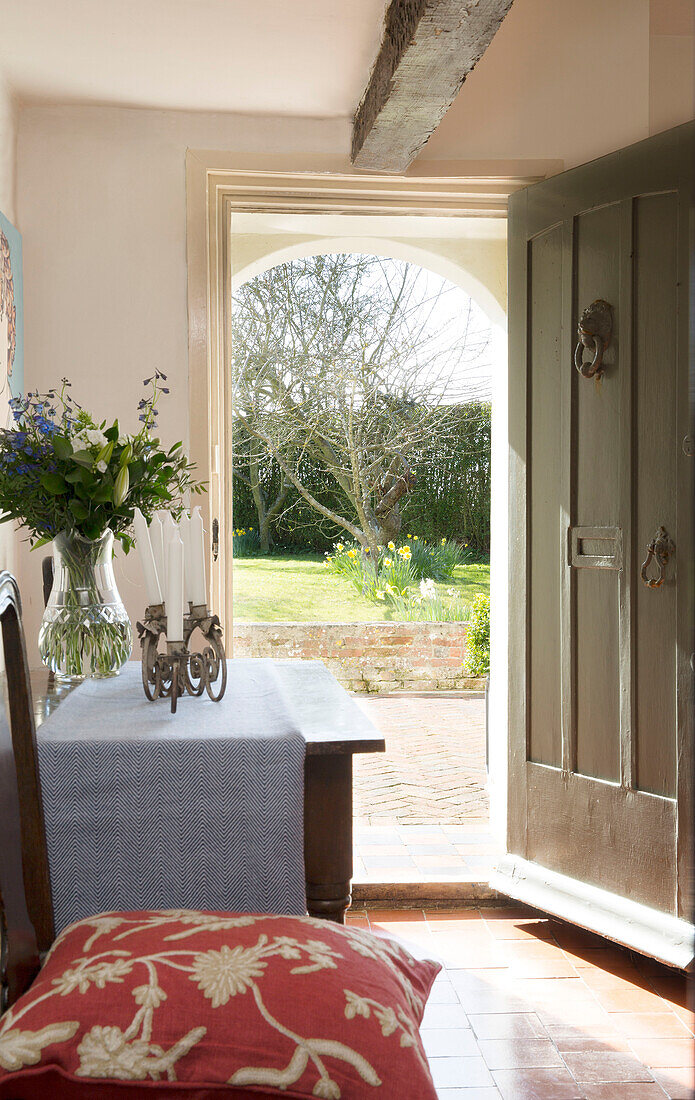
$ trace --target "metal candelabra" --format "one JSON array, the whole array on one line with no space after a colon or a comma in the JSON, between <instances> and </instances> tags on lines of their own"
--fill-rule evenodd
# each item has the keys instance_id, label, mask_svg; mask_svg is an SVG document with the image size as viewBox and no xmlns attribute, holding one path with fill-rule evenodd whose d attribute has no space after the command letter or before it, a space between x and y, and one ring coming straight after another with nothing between
<instances>
[{"instance_id":1,"label":"metal candelabra","mask_svg":"<svg viewBox=\"0 0 695 1100\"><path fill-rule=\"evenodd\" d=\"M164 604L149 605L146 610L144 622L137 624L142 652L142 681L146 697L151 701L163 698L171 698L171 712L176 713L178 697L186 693L199 697L206 691L212 701L219 702L225 693L227 680L227 667L219 618L211 613L205 605L193 605L189 603L189 612L184 617L183 641L166 641L166 651L160 651L160 639L167 636L167 620ZM189 651L189 642L196 628L201 632L205 642L202 652Z\"/></svg>"}]
</instances>

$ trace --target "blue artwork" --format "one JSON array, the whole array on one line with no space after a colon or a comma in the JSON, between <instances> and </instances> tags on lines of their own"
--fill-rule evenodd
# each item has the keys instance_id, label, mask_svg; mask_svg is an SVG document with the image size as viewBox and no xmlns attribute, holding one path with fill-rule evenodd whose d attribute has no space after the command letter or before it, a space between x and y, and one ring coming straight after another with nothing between
<instances>
[{"instance_id":1,"label":"blue artwork","mask_svg":"<svg viewBox=\"0 0 695 1100\"><path fill-rule=\"evenodd\" d=\"M23 304L22 242L20 234L0 212L0 397L6 401L21 394L24 388Z\"/></svg>"}]
</instances>

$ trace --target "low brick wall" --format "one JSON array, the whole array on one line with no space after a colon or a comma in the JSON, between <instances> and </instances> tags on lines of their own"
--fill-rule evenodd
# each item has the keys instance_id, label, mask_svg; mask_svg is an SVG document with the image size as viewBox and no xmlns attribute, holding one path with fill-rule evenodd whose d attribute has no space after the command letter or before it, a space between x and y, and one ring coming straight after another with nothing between
<instances>
[{"instance_id":1,"label":"low brick wall","mask_svg":"<svg viewBox=\"0 0 695 1100\"><path fill-rule=\"evenodd\" d=\"M234 624L234 655L283 659L321 659L344 687L349 690L366 692L442 690L457 690L482 687L483 681L466 675L462 667L466 649L466 624L454 622L352 623L296 622Z\"/></svg>"}]
</instances>

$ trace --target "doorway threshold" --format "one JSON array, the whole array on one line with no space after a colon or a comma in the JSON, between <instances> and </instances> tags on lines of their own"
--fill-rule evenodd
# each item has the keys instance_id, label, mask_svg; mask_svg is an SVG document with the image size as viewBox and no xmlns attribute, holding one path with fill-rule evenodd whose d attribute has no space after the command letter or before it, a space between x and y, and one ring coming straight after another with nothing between
<instances>
[{"instance_id":1,"label":"doorway threshold","mask_svg":"<svg viewBox=\"0 0 695 1100\"><path fill-rule=\"evenodd\" d=\"M505 904L510 899L491 887L488 881L461 881L421 882L352 882L352 908L405 909L415 907L438 908L463 908Z\"/></svg>"},{"instance_id":2,"label":"doorway threshold","mask_svg":"<svg viewBox=\"0 0 695 1100\"><path fill-rule=\"evenodd\" d=\"M354 842L354 879L362 884L383 883L397 884L405 881L418 884L445 883L464 885L488 880L502 854L486 822L477 822L473 828L459 825L441 825L430 822L424 825L404 825L399 822L389 826L356 824Z\"/></svg>"}]
</instances>

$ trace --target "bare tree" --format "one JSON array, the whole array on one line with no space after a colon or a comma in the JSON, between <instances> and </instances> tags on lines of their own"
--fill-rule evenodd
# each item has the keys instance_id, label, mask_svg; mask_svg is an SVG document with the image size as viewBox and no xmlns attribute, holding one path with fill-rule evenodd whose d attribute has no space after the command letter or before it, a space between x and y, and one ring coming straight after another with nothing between
<instances>
[{"instance_id":1,"label":"bare tree","mask_svg":"<svg viewBox=\"0 0 695 1100\"><path fill-rule=\"evenodd\" d=\"M474 331L470 304L461 312L453 312L454 303L467 300L453 287L415 265L358 254L320 255L277 266L247 283L235 294L233 310L234 418L244 441L235 460L235 472L247 479L259 509L257 468L262 453L269 455L279 466L284 493L291 484L315 511L342 528L375 558L378 547L398 538L401 528L401 503L416 483L411 454L426 455L427 443L455 431L454 408L463 401L487 396L479 371L472 372L489 340L489 330ZM302 480L302 462L308 458L321 464L339 489L344 505L339 511L316 498ZM260 505L259 515L280 514L285 498Z\"/></svg>"}]
</instances>

